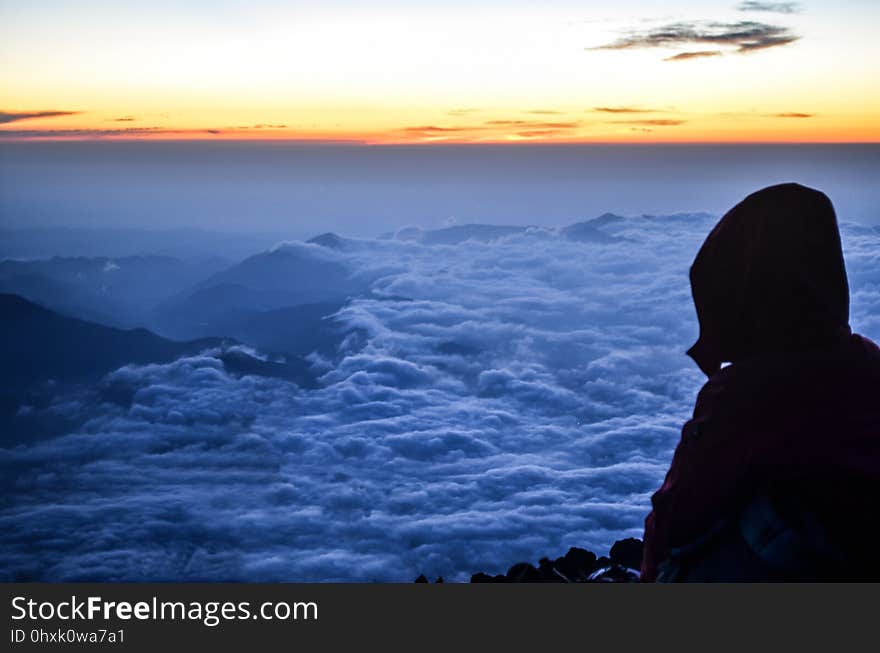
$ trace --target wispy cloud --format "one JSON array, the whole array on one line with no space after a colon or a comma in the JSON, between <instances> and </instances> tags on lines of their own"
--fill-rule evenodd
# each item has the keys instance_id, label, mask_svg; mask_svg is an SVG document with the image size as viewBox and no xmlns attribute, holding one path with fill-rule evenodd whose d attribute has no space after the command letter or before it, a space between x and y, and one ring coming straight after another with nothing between
<instances>
[{"instance_id":1,"label":"wispy cloud","mask_svg":"<svg viewBox=\"0 0 880 653\"><path fill-rule=\"evenodd\" d=\"M651 113L656 113L661 110L656 109L627 106L600 106L592 108L592 111L601 113L620 114Z\"/></svg>"},{"instance_id":2,"label":"wispy cloud","mask_svg":"<svg viewBox=\"0 0 880 653\"><path fill-rule=\"evenodd\" d=\"M581 124L575 121L567 122L541 122L521 120L493 120L485 122L486 125L495 126L527 126L534 129L572 129L577 127Z\"/></svg>"},{"instance_id":3,"label":"wispy cloud","mask_svg":"<svg viewBox=\"0 0 880 653\"><path fill-rule=\"evenodd\" d=\"M816 114L798 112L779 112L781 113L770 114L769 117L782 118L802 119L811 118Z\"/></svg>"},{"instance_id":4,"label":"wispy cloud","mask_svg":"<svg viewBox=\"0 0 880 653\"><path fill-rule=\"evenodd\" d=\"M476 124L451 126L431 125L410 126L401 128L395 131L407 138L442 139L446 138L450 139L462 135L471 135L482 138L508 134L532 138L569 132L583 126L581 121L545 121L514 119L495 119Z\"/></svg>"},{"instance_id":5,"label":"wispy cloud","mask_svg":"<svg viewBox=\"0 0 880 653\"><path fill-rule=\"evenodd\" d=\"M14 129L0 130L0 139L54 138L95 138L129 136L174 135L189 136L203 134L221 134L220 130L212 129L178 130L155 127L131 127L127 128L103 129Z\"/></svg>"},{"instance_id":6,"label":"wispy cloud","mask_svg":"<svg viewBox=\"0 0 880 653\"><path fill-rule=\"evenodd\" d=\"M4 124L18 121L25 120L66 116L79 114L82 112L76 111L45 110L41 111L16 112L12 111L0 111L0 124Z\"/></svg>"},{"instance_id":7,"label":"wispy cloud","mask_svg":"<svg viewBox=\"0 0 880 653\"><path fill-rule=\"evenodd\" d=\"M771 2L749 1L745 1L738 4L736 8L742 12L760 12L771 13L792 14L802 12L802 5L797 2Z\"/></svg>"},{"instance_id":8,"label":"wispy cloud","mask_svg":"<svg viewBox=\"0 0 880 653\"><path fill-rule=\"evenodd\" d=\"M405 141L414 140L437 141L464 139L468 139L474 134L479 132L483 127L470 125L458 126L446 126L430 124L402 127L389 132L397 139L401 139Z\"/></svg>"},{"instance_id":9,"label":"wispy cloud","mask_svg":"<svg viewBox=\"0 0 880 653\"><path fill-rule=\"evenodd\" d=\"M562 111L546 109L535 109L525 112L529 114L542 115L560 115L564 113Z\"/></svg>"},{"instance_id":10,"label":"wispy cloud","mask_svg":"<svg viewBox=\"0 0 880 653\"><path fill-rule=\"evenodd\" d=\"M787 27L752 21L742 21L731 23L693 21L674 23L644 31L635 30L610 43L586 49L591 50L623 50L694 45L730 46L735 52L743 54L791 44L800 38ZM671 56L668 60L681 60Z\"/></svg>"},{"instance_id":11,"label":"wispy cloud","mask_svg":"<svg viewBox=\"0 0 880 653\"><path fill-rule=\"evenodd\" d=\"M671 119L646 119L642 120L625 120L611 121L611 124L622 124L646 126L677 126L685 124L687 120Z\"/></svg>"},{"instance_id":12,"label":"wispy cloud","mask_svg":"<svg viewBox=\"0 0 880 653\"><path fill-rule=\"evenodd\" d=\"M473 131L475 128L471 126L455 127L448 127L433 125L423 125L419 126L404 127L400 131L407 133L421 135L433 135Z\"/></svg>"},{"instance_id":13,"label":"wispy cloud","mask_svg":"<svg viewBox=\"0 0 880 653\"><path fill-rule=\"evenodd\" d=\"M533 129L516 132L517 136L525 138L539 138L557 135L568 132L566 129L554 129Z\"/></svg>"},{"instance_id":14,"label":"wispy cloud","mask_svg":"<svg viewBox=\"0 0 880 653\"><path fill-rule=\"evenodd\" d=\"M665 58L664 61L682 61L703 58L707 58L721 56L722 52L718 50L704 50L702 51L694 51L684 52Z\"/></svg>"},{"instance_id":15,"label":"wispy cloud","mask_svg":"<svg viewBox=\"0 0 880 653\"><path fill-rule=\"evenodd\" d=\"M453 116L463 116L472 114L482 111L478 108L474 108L466 107L464 108L459 108L453 109L447 112L448 115Z\"/></svg>"},{"instance_id":16,"label":"wispy cloud","mask_svg":"<svg viewBox=\"0 0 880 653\"><path fill-rule=\"evenodd\" d=\"M232 127L228 127L227 129L234 130L252 130L275 129L284 129L288 128L288 124L280 124L258 123L260 124L246 125L240 125Z\"/></svg>"}]
</instances>

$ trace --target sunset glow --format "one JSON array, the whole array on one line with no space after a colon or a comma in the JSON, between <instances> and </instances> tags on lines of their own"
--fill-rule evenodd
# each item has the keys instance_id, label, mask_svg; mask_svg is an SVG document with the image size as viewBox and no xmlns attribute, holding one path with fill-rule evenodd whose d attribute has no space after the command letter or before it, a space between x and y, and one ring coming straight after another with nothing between
<instances>
[{"instance_id":1,"label":"sunset glow","mask_svg":"<svg viewBox=\"0 0 880 653\"><path fill-rule=\"evenodd\" d=\"M789 11L744 9L735 2L592 2L366 3L236 2L129 3L96 1L24 3L0 2L0 139L88 139L92 138L341 140L372 143L563 142L875 142L880 140L880 50L873 33L880 11L876 2L782 3Z\"/></svg>"}]
</instances>

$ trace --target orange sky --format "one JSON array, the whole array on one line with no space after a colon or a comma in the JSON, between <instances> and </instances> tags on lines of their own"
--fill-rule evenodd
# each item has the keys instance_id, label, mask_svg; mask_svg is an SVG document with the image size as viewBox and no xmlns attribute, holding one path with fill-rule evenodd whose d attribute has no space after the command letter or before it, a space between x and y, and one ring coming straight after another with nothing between
<instances>
[{"instance_id":1,"label":"orange sky","mask_svg":"<svg viewBox=\"0 0 880 653\"><path fill-rule=\"evenodd\" d=\"M615 3L558 1L539 5L495 2L354 3L342 0L324 3L219 0L215 3L158 1L149 6L96 0L55 0L27 5L0 0L0 139L89 138L351 140L376 143L512 142L880 142L880 48L872 31L880 15L878 3L854 0L820 8L804 3L762 3L765 9L741 11L735 2L621 0Z\"/></svg>"}]
</instances>

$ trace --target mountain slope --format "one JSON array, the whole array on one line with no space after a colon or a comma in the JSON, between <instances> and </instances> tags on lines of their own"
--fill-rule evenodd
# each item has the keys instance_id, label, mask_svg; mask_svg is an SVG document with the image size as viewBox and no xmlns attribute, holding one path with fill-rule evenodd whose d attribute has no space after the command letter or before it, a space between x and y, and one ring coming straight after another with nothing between
<instances>
[{"instance_id":1,"label":"mountain slope","mask_svg":"<svg viewBox=\"0 0 880 653\"><path fill-rule=\"evenodd\" d=\"M0 292L19 295L31 301L71 316L121 327L142 325L151 308L229 264L218 259L196 262L188 262L169 257L147 256L133 256L121 258L93 257L54 257L50 259L20 261L10 260L0 261Z\"/></svg>"},{"instance_id":2,"label":"mountain slope","mask_svg":"<svg viewBox=\"0 0 880 653\"><path fill-rule=\"evenodd\" d=\"M349 297L365 292L369 285L369 279L355 275L333 250L328 249L329 239L324 239L325 244L290 243L250 257L239 263L210 277L190 290L159 306L153 316L151 324L161 332L173 337L188 338L211 334L233 335L247 332L250 328L241 328L250 321L262 321L259 330L265 332L270 322L268 312L308 305L342 305ZM230 325L236 325L236 332L230 331Z\"/></svg>"},{"instance_id":3,"label":"mountain slope","mask_svg":"<svg viewBox=\"0 0 880 653\"><path fill-rule=\"evenodd\" d=\"M95 377L129 363L167 362L183 355L220 345L222 341L216 338L185 342L167 340L144 329L123 330L64 316L33 303L17 295L0 294L0 392L17 392L45 381L60 383Z\"/></svg>"},{"instance_id":4,"label":"mountain slope","mask_svg":"<svg viewBox=\"0 0 880 653\"><path fill-rule=\"evenodd\" d=\"M129 405L133 397L131 388L104 383L102 377L127 364L165 363L206 350L213 350L210 355L221 361L226 372L235 376L251 375L281 378L309 388L317 387L316 376L303 356L290 356L276 360L256 356L233 340L210 338L181 342L166 339L144 329L124 330L61 315L15 295L0 293L0 443L21 442L70 431L83 422L84 415L75 412L31 410L35 407L43 409L68 391L79 397L91 396L90 400Z\"/></svg>"}]
</instances>

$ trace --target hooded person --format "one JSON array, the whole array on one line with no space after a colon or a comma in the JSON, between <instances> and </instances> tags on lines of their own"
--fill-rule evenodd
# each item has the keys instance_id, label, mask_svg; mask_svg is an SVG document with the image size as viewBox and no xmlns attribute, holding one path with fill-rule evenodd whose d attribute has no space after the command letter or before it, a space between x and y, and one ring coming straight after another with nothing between
<instances>
[{"instance_id":1,"label":"hooded person","mask_svg":"<svg viewBox=\"0 0 880 653\"><path fill-rule=\"evenodd\" d=\"M693 417L685 425L664 483L652 497L652 510L645 522L642 580L806 580L879 578L875 550L880 487L880 348L849 330L849 291L836 218L832 204L824 193L795 184L782 184L755 192L729 211L706 238L689 272L700 329L699 338L688 353L709 379L698 395Z\"/></svg>"}]
</instances>

